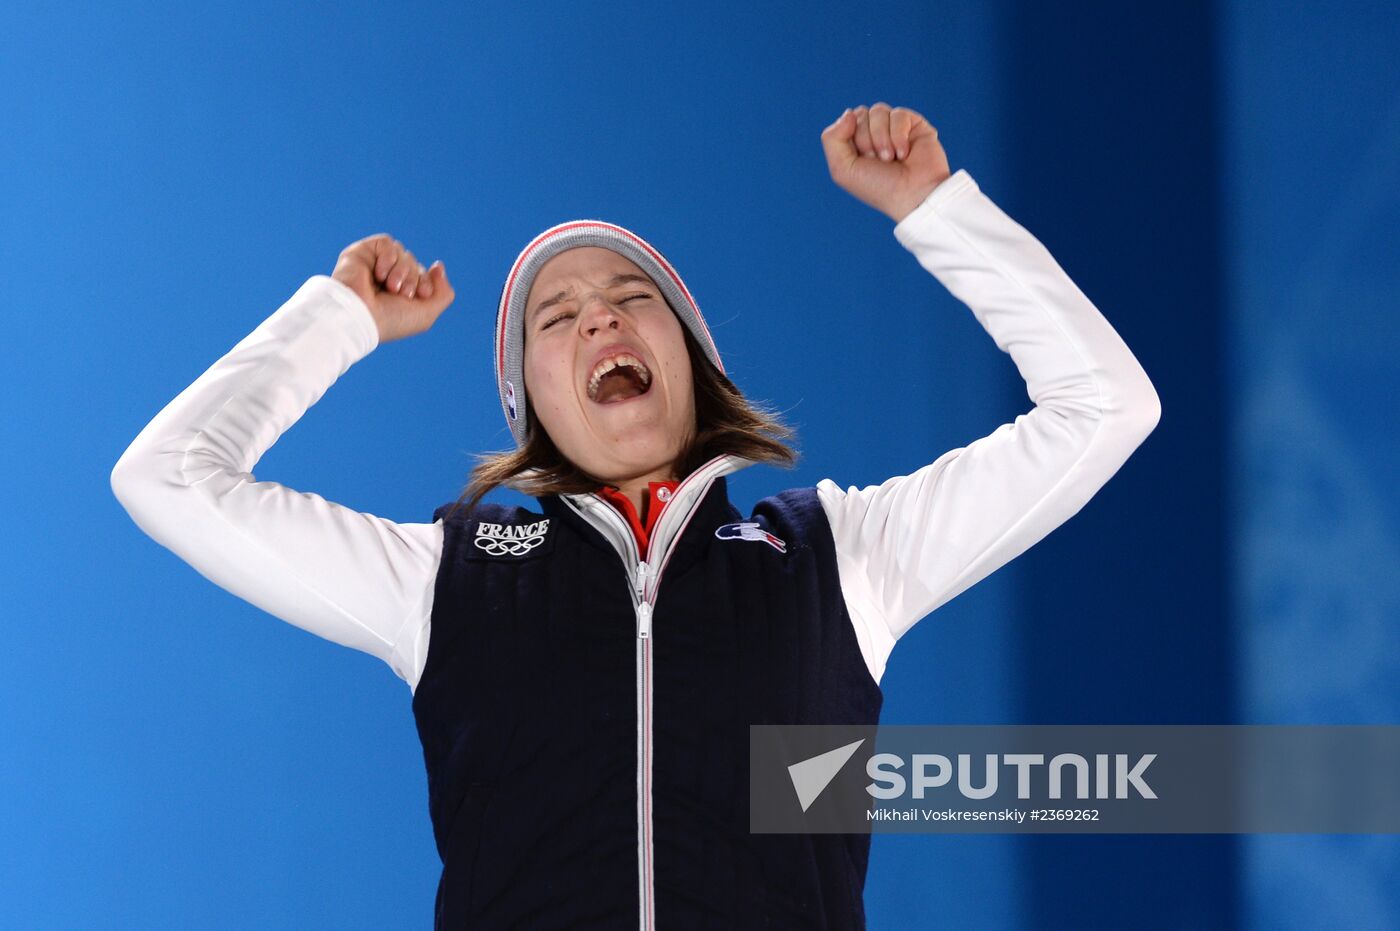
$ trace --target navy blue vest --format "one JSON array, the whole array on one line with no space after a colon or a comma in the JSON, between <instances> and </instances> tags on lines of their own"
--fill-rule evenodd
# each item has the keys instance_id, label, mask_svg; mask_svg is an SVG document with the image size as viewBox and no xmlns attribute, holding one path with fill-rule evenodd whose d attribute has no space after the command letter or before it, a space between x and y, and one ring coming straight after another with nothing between
<instances>
[{"instance_id":1,"label":"navy blue vest","mask_svg":"<svg viewBox=\"0 0 1400 931\"><path fill-rule=\"evenodd\" d=\"M625 564L603 534L556 495L537 499L540 511L489 503L434 511L444 521L445 545L436 583L428 656L412 705L424 752L435 841L444 865L437 893L435 928L637 927L639 895L636 620ZM870 835L749 833L749 724L876 724L883 698L862 657L840 589L832 534L814 487L791 489L758 502L749 519L784 542L786 552L761 539L715 536L722 526L745 520L731 504L724 476L715 479L677 541L659 584L652 626L652 773L655 923L657 928L864 928L863 892Z\"/></svg>"}]
</instances>

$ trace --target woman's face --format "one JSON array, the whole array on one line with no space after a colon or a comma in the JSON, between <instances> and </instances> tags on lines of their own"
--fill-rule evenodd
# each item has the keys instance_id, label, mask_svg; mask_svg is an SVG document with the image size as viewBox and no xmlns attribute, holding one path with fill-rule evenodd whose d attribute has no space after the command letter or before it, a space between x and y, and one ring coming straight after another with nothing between
<instances>
[{"instance_id":1,"label":"woman's face","mask_svg":"<svg viewBox=\"0 0 1400 931\"><path fill-rule=\"evenodd\" d=\"M692 373L681 324L651 279L635 263L603 247L584 246L566 250L548 260L536 276L526 302L524 369L527 393L536 417L562 455L601 482L615 483L671 469L696 426ZM620 360L610 372L607 360Z\"/></svg>"}]
</instances>

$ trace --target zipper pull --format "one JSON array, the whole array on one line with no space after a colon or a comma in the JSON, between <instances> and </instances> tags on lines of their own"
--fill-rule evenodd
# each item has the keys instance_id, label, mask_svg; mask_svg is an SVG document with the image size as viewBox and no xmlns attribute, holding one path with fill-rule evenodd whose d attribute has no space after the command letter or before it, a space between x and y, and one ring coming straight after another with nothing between
<instances>
[{"instance_id":1,"label":"zipper pull","mask_svg":"<svg viewBox=\"0 0 1400 931\"><path fill-rule=\"evenodd\" d=\"M650 635L650 626L652 606L649 602L643 601L638 605L638 637L641 639L647 639Z\"/></svg>"},{"instance_id":2,"label":"zipper pull","mask_svg":"<svg viewBox=\"0 0 1400 931\"><path fill-rule=\"evenodd\" d=\"M645 601L645 596L646 579L649 568L647 561L642 561L638 563L636 579L634 589L637 595L639 601Z\"/></svg>"}]
</instances>

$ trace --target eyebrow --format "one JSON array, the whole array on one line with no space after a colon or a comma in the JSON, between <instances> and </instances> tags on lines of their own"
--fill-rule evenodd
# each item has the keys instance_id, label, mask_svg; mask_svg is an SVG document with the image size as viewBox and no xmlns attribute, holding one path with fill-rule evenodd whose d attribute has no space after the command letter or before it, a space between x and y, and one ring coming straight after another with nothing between
<instances>
[{"instance_id":1,"label":"eyebrow","mask_svg":"<svg viewBox=\"0 0 1400 931\"><path fill-rule=\"evenodd\" d=\"M621 273L614 276L605 284L605 289L615 288L624 283L633 282L644 284L655 288L655 284L650 278L634 273ZM541 302L532 310L527 312L527 320L532 321L542 310L566 300L571 291L562 291L551 297Z\"/></svg>"}]
</instances>

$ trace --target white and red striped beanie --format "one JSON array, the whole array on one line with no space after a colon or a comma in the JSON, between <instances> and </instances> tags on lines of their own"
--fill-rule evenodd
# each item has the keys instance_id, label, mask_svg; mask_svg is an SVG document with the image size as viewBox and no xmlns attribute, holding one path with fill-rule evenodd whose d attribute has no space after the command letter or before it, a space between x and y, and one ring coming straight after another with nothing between
<instances>
[{"instance_id":1,"label":"white and red striped beanie","mask_svg":"<svg viewBox=\"0 0 1400 931\"><path fill-rule=\"evenodd\" d=\"M603 247L622 255L637 265L655 282L671 309L688 329L711 363L723 374L724 369L716 346L695 300L677 272L659 250L635 233L618 225L598 220L573 220L553 226L536 236L521 252L513 264L502 291L497 315L495 343L495 369L502 408L518 447L525 445L530 429L523 370L525 335L524 322L527 297L536 274L548 259L567 249L583 246Z\"/></svg>"}]
</instances>

